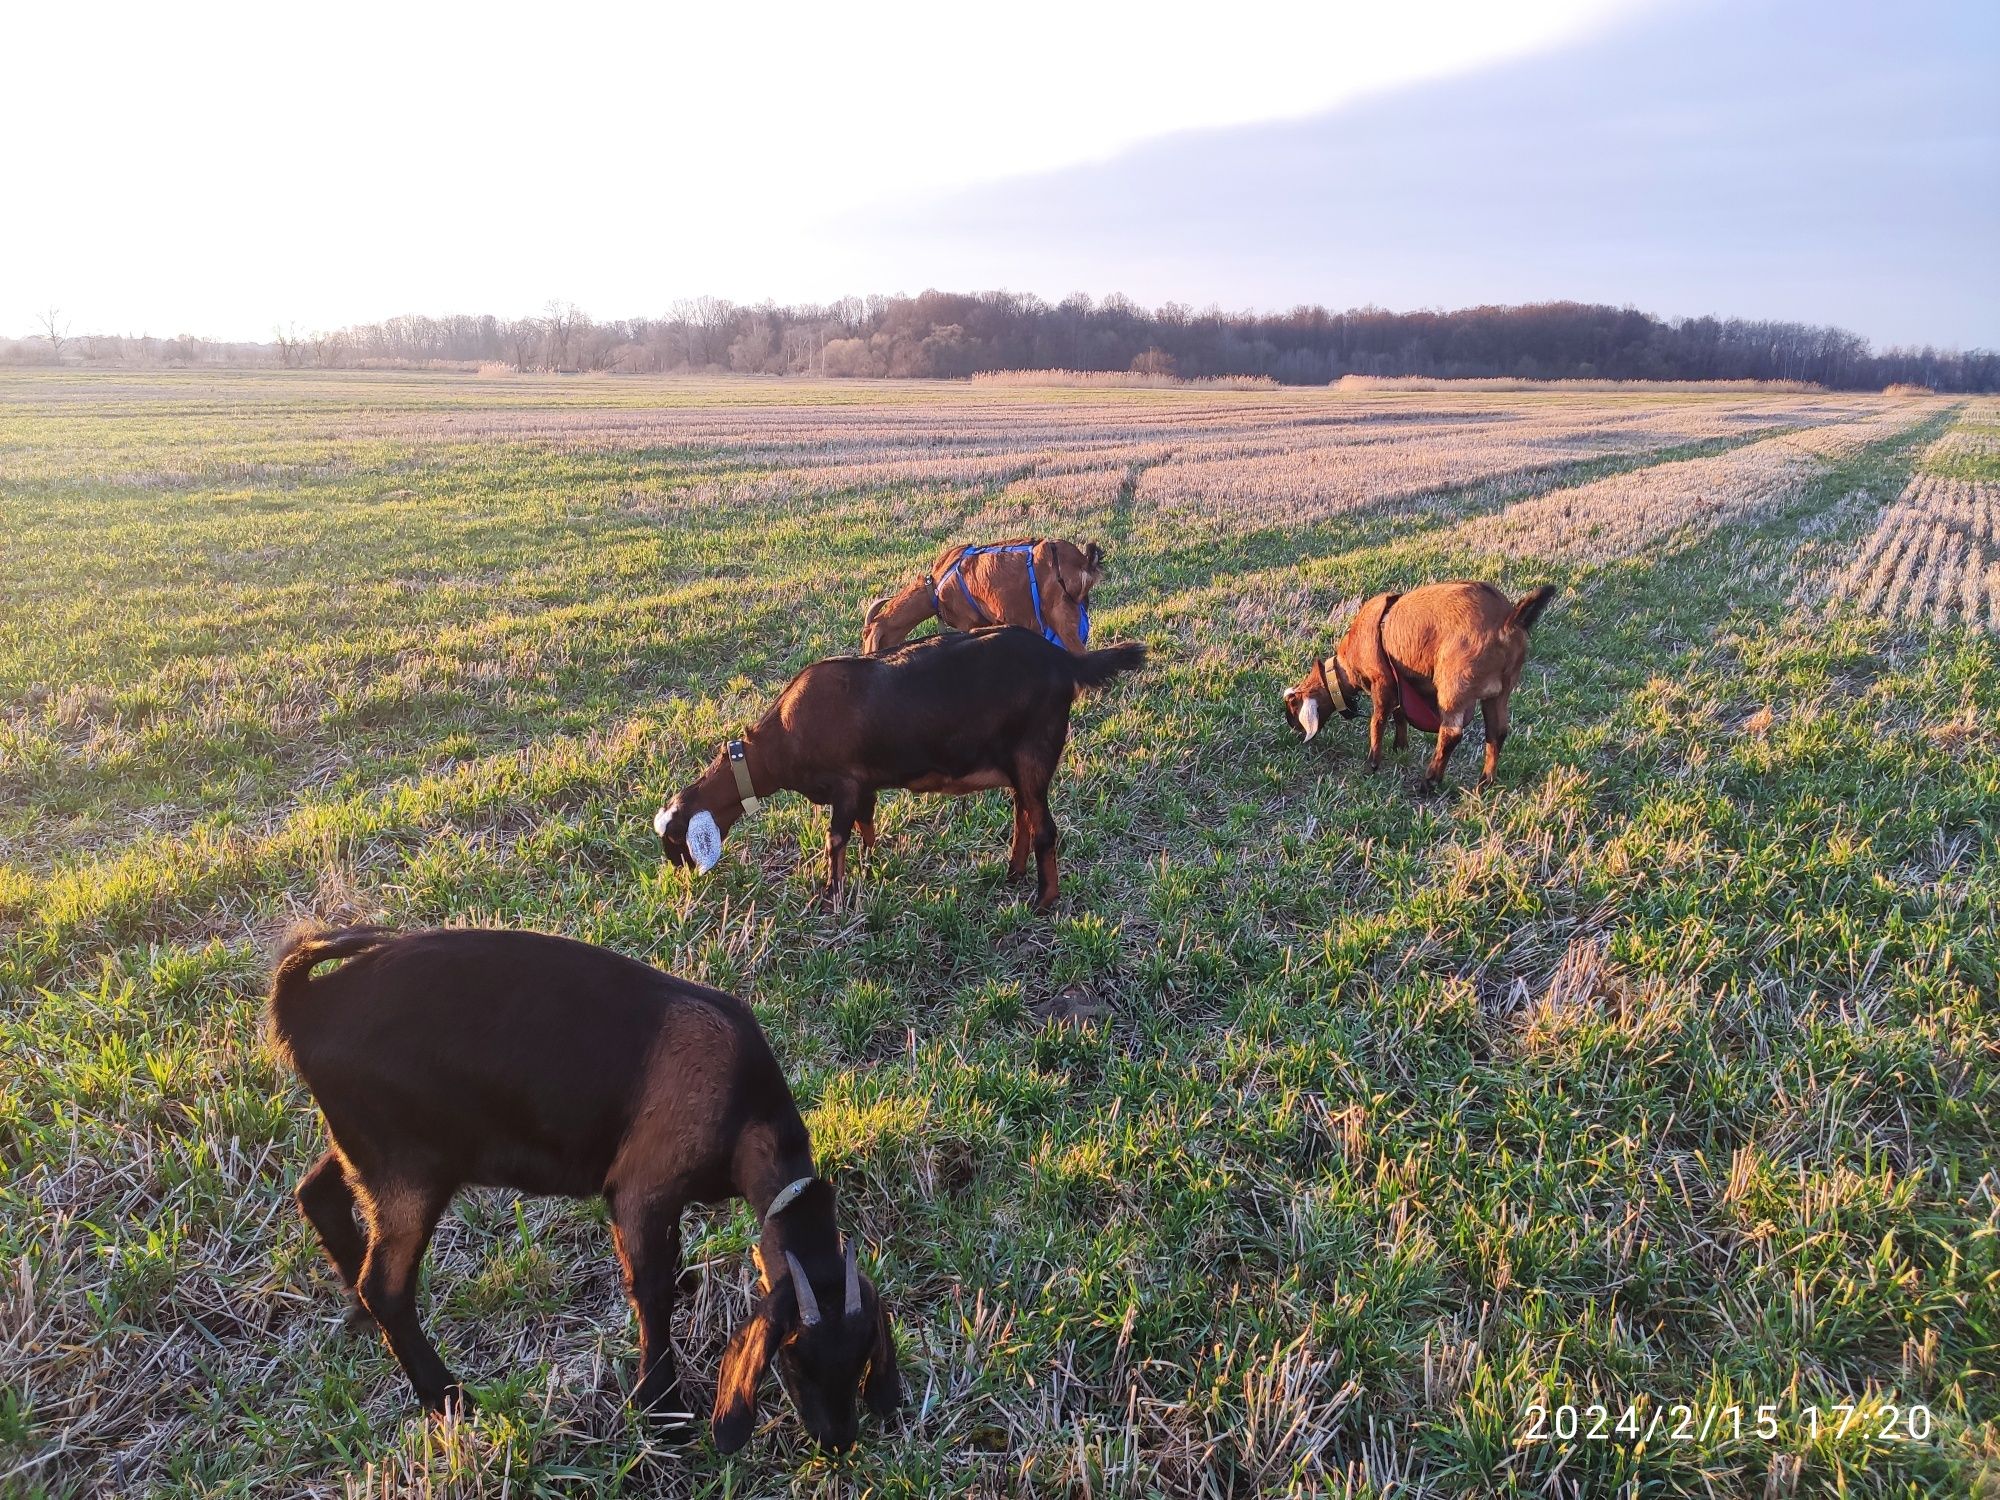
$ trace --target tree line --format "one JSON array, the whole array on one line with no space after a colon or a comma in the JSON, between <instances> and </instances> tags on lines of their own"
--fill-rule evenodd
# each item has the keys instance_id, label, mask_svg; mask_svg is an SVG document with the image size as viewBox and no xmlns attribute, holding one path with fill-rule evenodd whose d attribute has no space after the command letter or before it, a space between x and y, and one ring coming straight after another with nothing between
<instances>
[{"instance_id":1,"label":"tree line","mask_svg":"<svg viewBox=\"0 0 2000 1500\"><path fill-rule=\"evenodd\" d=\"M524 371L728 372L829 377L955 377L1008 369L1134 370L1185 377L1265 376L1286 384L1323 384L1345 375L1440 378L1805 381L1836 389L1876 389L1899 382L1952 392L2000 390L2000 352L1872 347L1863 336L1835 327L1783 321L1704 317L1665 319L1629 308L1568 302L1397 313L1374 307L1335 311L1315 305L1269 314L1167 304L1149 310L1116 293L1097 301L1080 293L1053 303L1029 294L925 292L918 296L854 297L823 305L739 304L709 296L675 302L664 315L598 322L568 302L553 302L533 317L407 315L321 334L279 329L269 345L211 345L201 341L49 337L0 346L0 357L25 358L55 343L57 358L238 362L246 357L286 366L489 365Z\"/></svg>"}]
</instances>

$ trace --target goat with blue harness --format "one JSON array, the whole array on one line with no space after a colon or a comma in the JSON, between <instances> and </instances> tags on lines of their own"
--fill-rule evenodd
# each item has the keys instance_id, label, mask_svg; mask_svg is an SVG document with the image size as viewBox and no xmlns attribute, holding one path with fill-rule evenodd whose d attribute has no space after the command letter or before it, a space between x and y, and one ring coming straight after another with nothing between
<instances>
[{"instance_id":1,"label":"goat with blue harness","mask_svg":"<svg viewBox=\"0 0 2000 1500\"><path fill-rule=\"evenodd\" d=\"M1035 630L1051 643L1078 655L1088 647L1090 593L1101 571L1102 553L1098 545L1043 538L1015 538L991 544L954 545L941 552L929 571L897 594L871 602L864 620L863 651L873 654L899 647L922 620L935 616L946 629L966 630L1005 623Z\"/></svg>"}]
</instances>

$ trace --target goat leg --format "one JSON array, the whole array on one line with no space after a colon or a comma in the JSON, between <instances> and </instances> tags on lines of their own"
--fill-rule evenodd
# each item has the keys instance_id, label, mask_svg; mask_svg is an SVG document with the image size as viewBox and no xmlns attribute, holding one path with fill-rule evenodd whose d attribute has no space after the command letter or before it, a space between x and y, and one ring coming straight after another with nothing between
<instances>
[{"instance_id":1,"label":"goat leg","mask_svg":"<svg viewBox=\"0 0 2000 1500\"><path fill-rule=\"evenodd\" d=\"M1028 812L1026 796L1017 781L1013 794L1013 831L1007 875L1008 882L1018 881L1025 876L1032 847L1032 830Z\"/></svg>"},{"instance_id":2,"label":"goat leg","mask_svg":"<svg viewBox=\"0 0 2000 1500\"><path fill-rule=\"evenodd\" d=\"M843 787L833 792L827 843L829 863L829 874L825 892L829 898L837 897L845 880L847 846L850 841L859 806L859 793L851 787Z\"/></svg>"},{"instance_id":3,"label":"goat leg","mask_svg":"<svg viewBox=\"0 0 2000 1500\"><path fill-rule=\"evenodd\" d=\"M1441 713L1441 725L1437 735L1436 746L1427 774L1427 780L1434 786L1442 783L1448 762L1463 735L1463 726L1467 713L1463 708Z\"/></svg>"},{"instance_id":4,"label":"goat leg","mask_svg":"<svg viewBox=\"0 0 2000 1500\"><path fill-rule=\"evenodd\" d=\"M376 1321L426 1409L438 1415L465 1405L464 1391L422 1329L416 1306L419 1266L439 1217L452 1193L429 1184L393 1184L384 1188L362 1183L370 1230L369 1242L358 1285L361 1301Z\"/></svg>"},{"instance_id":5,"label":"goat leg","mask_svg":"<svg viewBox=\"0 0 2000 1500\"><path fill-rule=\"evenodd\" d=\"M1058 891L1057 848L1059 835L1046 797L1051 772L1030 764L1022 768L1017 794L1017 819L1021 804L1025 801L1037 868L1037 893L1033 909L1039 913L1046 912L1054 906Z\"/></svg>"},{"instance_id":6,"label":"goat leg","mask_svg":"<svg viewBox=\"0 0 2000 1500\"><path fill-rule=\"evenodd\" d=\"M1494 778L1501 749L1509 733L1510 701L1506 694L1481 701L1481 708L1486 737L1484 760L1481 779L1482 785L1490 784Z\"/></svg>"},{"instance_id":7,"label":"goat leg","mask_svg":"<svg viewBox=\"0 0 2000 1500\"><path fill-rule=\"evenodd\" d=\"M877 794L871 790L861 794L857 804L856 821L864 850L873 853L877 843L877 832L874 820Z\"/></svg>"},{"instance_id":8,"label":"goat leg","mask_svg":"<svg viewBox=\"0 0 2000 1500\"><path fill-rule=\"evenodd\" d=\"M633 1406L665 1425L678 1428L691 1423L693 1410L680 1388L671 1340L671 1327L680 1273L680 1221L683 1203L670 1197L619 1194L613 1198L613 1235L627 1294L637 1320L639 1344L639 1377L631 1398Z\"/></svg>"},{"instance_id":9,"label":"goat leg","mask_svg":"<svg viewBox=\"0 0 2000 1500\"><path fill-rule=\"evenodd\" d=\"M344 1321L351 1331L372 1321L356 1290L368 1244L356 1217L356 1200L337 1152L327 1151L300 1182L294 1194L303 1217L312 1225L348 1296L350 1304Z\"/></svg>"},{"instance_id":10,"label":"goat leg","mask_svg":"<svg viewBox=\"0 0 2000 1500\"><path fill-rule=\"evenodd\" d=\"M1373 695L1369 728L1369 770L1374 771L1379 770L1381 761L1383 732L1387 723L1389 711L1384 703L1383 695L1378 692Z\"/></svg>"},{"instance_id":11,"label":"goat leg","mask_svg":"<svg viewBox=\"0 0 2000 1500\"><path fill-rule=\"evenodd\" d=\"M1035 843L1037 866L1037 897L1034 910L1044 914L1055 906L1059 882L1057 859L1059 836L1045 797L1041 801L1035 834Z\"/></svg>"}]
</instances>

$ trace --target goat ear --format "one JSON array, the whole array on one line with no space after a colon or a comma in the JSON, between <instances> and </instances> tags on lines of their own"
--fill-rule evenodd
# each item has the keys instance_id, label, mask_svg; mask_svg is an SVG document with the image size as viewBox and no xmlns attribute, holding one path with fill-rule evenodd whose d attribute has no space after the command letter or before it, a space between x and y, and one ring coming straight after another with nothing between
<instances>
[{"instance_id":1,"label":"goat ear","mask_svg":"<svg viewBox=\"0 0 2000 1500\"><path fill-rule=\"evenodd\" d=\"M870 1409L878 1418L886 1419L902 1406L903 1393L891 1321L887 1307L878 1298L876 1333L863 1390L864 1398Z\"/></svg>"},{"instance_id":2,"label":"goat ear","mask_svg":"<svg viewBox=\"0 0 2000 1500\"><path fill-rule=\"evenodd\" d=\"M1296 709L1305 740L1311 740L1321 728L1321 714L1316 695L1308 693L1298 701Z\"/></svg>"},{"instance_id":3,"label":"goat ear","mask_svg":"<svg viewBox=\"0 0 2000 1500\"><path fill-rule=\"evenodd\" d=\"M758 1387L779 1341L775 1296L767 1296L732 1338L721 1359L712 1419L713 1440L719 1453L734 1453L746 1443L755 1425Z\"/></svg>"}]
</instances>

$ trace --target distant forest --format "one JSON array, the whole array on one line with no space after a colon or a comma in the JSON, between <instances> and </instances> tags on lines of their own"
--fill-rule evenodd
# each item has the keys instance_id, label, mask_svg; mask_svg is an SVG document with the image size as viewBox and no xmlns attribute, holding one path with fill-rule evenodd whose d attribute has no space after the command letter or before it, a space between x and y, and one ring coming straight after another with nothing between
<instances>
[{"instance_id":1,"label":"distant forest","mask_svg":"<svg viewBox=\"0 0 2000 1500\"><path fill-rule=\"evenodd\" d=\"M1843 329L1789 322L1699 317L1668 321L1636 310L1569 302L1398 313L1370 307L1340 312L1306 305L1281 314L1233 313L1170 304L1150 311L1117 294L1098 301L1079 294L1054 303L1025 294L926 292L918 296L850 298L825 306L741 305L710 297L677 302L664 317L595 321L571 304L551 303L540 316L508 320L490 315L402 316L329 333L279 332L270 345L214 345L198 340L47 336L0 346L0 358L77 361L268 362L289 366L502 365L518 370L753 373L831 377L955 377L1008 369L1134 370L1192 378L1259 374L1287 384L1324 384L1343 375L1554 379L1807 381L1836 389L1875 389L1902 382L1951 393L2000 390L2000 352L1872 348L1865 338Z\"/></svg>"}]
</instances>

